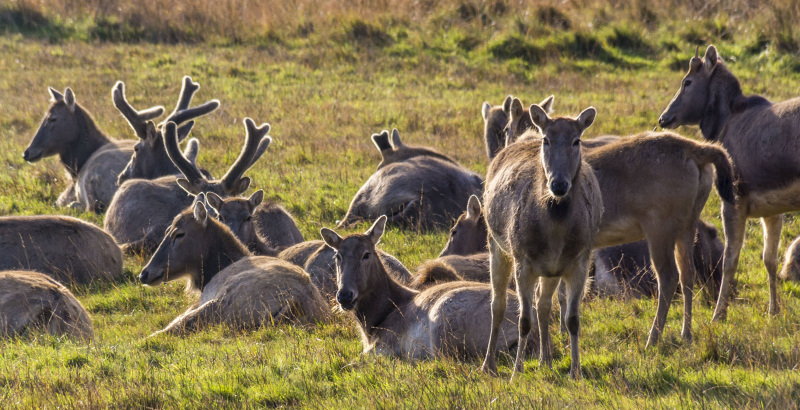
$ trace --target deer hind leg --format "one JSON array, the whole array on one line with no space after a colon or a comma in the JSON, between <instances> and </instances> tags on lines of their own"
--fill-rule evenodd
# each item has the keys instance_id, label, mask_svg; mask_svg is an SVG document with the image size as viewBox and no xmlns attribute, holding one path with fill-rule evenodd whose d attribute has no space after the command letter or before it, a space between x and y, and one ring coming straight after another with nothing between
<instances>
[{"instance_id":1,"label":"deer hind leg","mask_svg":"<svg viewBox=\"0 0 800 410\"><path fill-rule=\"evenodd\" d=\"M162 333L175 335L179 335L195 331L202 327L217 323L221 318L221 304L219 299L214 299L196 308L190 309L171 322L167 327L160 331L154 333L149 337L153 337Z\"/></svg>"},{"instance_id":2,"label":"deer hind leg","mask_svg":"<svg viewBox=\"0 0 800 410\"><path fill-rule=\"evenodd\" d=\"M530 263L523 259L514 258L516 262L514 266L517 289L517 295L520 308L518 329L519 328L516 360L512 380L517 372L523 373L524 369L525 354L527 350L527 343L531 331L535 325L538 327L538 321L533 312L533 301L536 290L536 284L538 277L531 268Z\"/></svg>"},{"instance_id":3,"label":"deer hind leg","mask_svg":"<svg viewBox=\"0 0 800 410\"><path fill-rule=\"evenodd\" d=\"M650 332L646 347L652 346L656 345L663 331L670 305L676 290L679 275L675 259L675 238L647 237L647 239L653 267L658 281L658 298L657 311Z\"/></svg>"},{"instance_id":4,"label":"deer hind leg","mask_svg":"<svg viewBox=\"0 0 800 410\"><path fill-rule=\"evenodd\" d=\"M490 272L492 288L492 300L491 304L492 314L492 319L489 342L485 358L481 368L482 370L491 374L496 375L497 371L495 354L497 341L500 327L505 317L505 313L507 304L507 289L511 274L512 261L509 255L504 253L494 238L490 236L489 240L490 256Z\"/></svg>"},{"instance_id":5,"label":"deer hind leg","mask_svg":"<svg viewBox=\"0 0 800 410\"><path fill-rule=\"evenodd\" d=\"M542 277L539 283L539 287L540 291L536 303L536 309L539 323L540 351L539 359L540 365L545 365L552 368L552 355L553 353L552 342L549 330L553 295L559 283L560 278L554 278Z\"/></svg>"},{"instance_id":6,"label":"deer hind leg","mask_svg":"<svg viewBox=\"0 0 800 410\"><path fill-rule=\"evenodd\" d=\"M588 273L588 265L589 255L586 255L575 267L573 270L564 275L561 281L566 293L565 314L564 313L566 327L569 334L570 340L571 359L570 374L571 378L578 380L582 378L581 371L579 345L580 319L580 303L584 295L586 280Z\"/></svg>"},{"instance_id":7,"label":"deer hind leg","mask_svg":"<svg viewBox=\"0 0 800 410\"><path fill-rule=\"evenodd\" d=\"M779 310L779 305L777 289L778 250L780 242L780 235L783 223L782 215L779 215L761 219L763 228L764 238L764 247L762 257L768 273L769 289L769 314L774 316L778 314Z\"/></svg>"},{"instance_id":8,"label":"deer hind leg","mask_svg":"<svg viewBox=\"0 0 800 410\"><path fill-rule=\"evenodd\" d=\"M746 213L742 206L736 206L723 202L722 207L723 226L725 237L725 243L723 259L723 276L721 281L719 294L712 321L724 321L726 318L729 299L732 287L735 281L735 275L744 238L746 221ZM745 203L740 198L740 203Z\"/></svg>"},{"instance_id":9,"label":"deer hind leg","mask_svg":"<svg viewBox=\"0 0 800 410\"><path fill-rule=\"evenodd\" d=\"M692 309L695 274L695 269L693 255L695 229L689 228L678 240L675 245L676 256L680 278L680 282L684 299L684 312L682 328L682 336L685 341L691 342L692 338Z\"/></svg>"}]
</instances>

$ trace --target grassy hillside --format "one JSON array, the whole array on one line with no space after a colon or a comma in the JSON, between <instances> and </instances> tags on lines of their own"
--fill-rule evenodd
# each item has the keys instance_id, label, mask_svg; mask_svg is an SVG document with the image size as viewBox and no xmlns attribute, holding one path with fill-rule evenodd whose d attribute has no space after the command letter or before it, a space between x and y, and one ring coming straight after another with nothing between
<instances>
[{"instance_id":1,"label":"grassy hillside","mask_svg":"<svg viewBox=\"0 0 800 410\"><path fill-rule=\"evenodd\" d=\"M477 172L486 171L480 111L482 101L498 104L510 93L529 104L555 93L555 112L573 115L592 104L599 114L588 135L628 134L651 129L675 91L695 45L715 43L747 93L758 93L776 101L800 95L797 22L800 12L793 2L724 1L712 3L667 1L486 2L312 1L137 2L24 1L0 2L0 91L4 110L0 118L0 215L71 214L101 225L103 217L52 207L65 182L60 164L54 157L35 164L23 163L21 155L48 104L47 86L73 88L77 98L111 137L134 138L130 129L111 104L110 89L116 80L123 80L133 106L174 105L183 74L202 84L196 100L220 99L222 109L199 120L192 134L201 140L200 164L219 176L234 160L244 137L243 116L272 124L273 145L250 173L257 188L292 211L306 239L317 239L320 226L332 226L343 216L354 193L375 169L380 157L368 136L378 130L397 127L406 143L436 147ZM301 329L287 326L237 333L220 326L188 337L145 338L186 309L195 299L184 294L181 282L148 289L134 281L145 260L126 258L127 281L75 291L93 317L97 338L90 345L34 334L0 344L0 404L4 407L211 407L336 406L365 407L586 406L629 407L654 406L788 407L800 402L800 284L780 283L781 315L768 318L766 272L761 261L760 226L752 220L739 266L740 290L726 323L710 324L711 308L697 292L693 342L690 346L680 340L681 301L675 299L660 347L644 350L655 301L589 300L582 305L582 360L585 380L576 383L568 379L567 339L553 327L556 357L553 371L538 368L535 360L528 361L529 372L509 385L509 359L502 362L500 379L480 374L478 361L435 360L418 364L362 354L358 334L346 316L323 328ZM388 229L381 246L411 268L439 254L447 232L422 232ZM720 228L718 198L713 194L702 216ZM780 252L800 231L793 214L788 216ZM688 136L699 136L695 127L677 130Z\"/></svg>"}]
</instances>

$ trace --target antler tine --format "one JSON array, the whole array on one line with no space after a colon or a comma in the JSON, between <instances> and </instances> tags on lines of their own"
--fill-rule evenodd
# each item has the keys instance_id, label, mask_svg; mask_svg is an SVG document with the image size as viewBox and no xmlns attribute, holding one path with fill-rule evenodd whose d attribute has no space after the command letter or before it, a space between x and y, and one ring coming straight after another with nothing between
<instances>
[{"instance_id":1,"label":"antler tine","mask_svg":"<svg viewBox=\"0 0 800 410\"><path fill-rule=\"evenodd\" d=\"M115 106L127 121L134 131L137 136L141 139L147 139L147 122L157 117L161 116L164 112L164 108L160 106L156 106L142 111L137 111L126 99L124 85L123 81L118 81L112 89L112 99Z\"/></svg>"},{"instance_id":2,"label":"antler tine","mask_svg":"<svg viewBox=\"0 0 800 410\"><path fill-rule=\"evenodd\" d=\"M238 157L229 170L221 179L221 183L226 190L232 190L236 183L253 164L259 147L262 141L265 137L271 141L271 138L265 135L270 131L270 125L265 123L257 127L251 118L245 118L244 122L246 129L245 143L241 152Z\"/></svg>"},{"instance_id":3,"label":"antler tine","mask_svg":"<svg viewBox=\"0 0 800 410\"><path fill-rule=\"evenodd\" d=\"M161 124L162 125L170 121L180 124L186 121L209 113L215 110L219 107L219 100L211 100L197 107L189 108L194 94L200 89L200 85L192 80L190 76L184 76L182 88L175 108Z\"/></svg>"},{"instance_id":4,"label":"antler tine","mask_svg":"<svg viewBox=\"0 0 800 410\"><path fill-rule=\"evenodd\" d=\"M165 127L164 142L168 156L173 163L186 178L191 183L198 183L204 179L204 177L196 165L195 165L184 156L179 147L178 134L178 126L173 122L168 122Z\"/></svg>"}]
</instances>

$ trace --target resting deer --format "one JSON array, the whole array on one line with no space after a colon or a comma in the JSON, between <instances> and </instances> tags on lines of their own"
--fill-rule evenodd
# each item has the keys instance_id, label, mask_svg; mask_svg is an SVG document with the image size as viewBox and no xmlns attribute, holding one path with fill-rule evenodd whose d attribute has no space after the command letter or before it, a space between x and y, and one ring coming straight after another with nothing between
<instances>
[{"instance_id":1,"label":"resting deer","mask_svg":"<svg viewBox=\"0 0 800 410\"><path fill-rule=\"evenodd\" d=\"M396 162L400 162L416 156L428 156L440 159L455 164L455 161L445 155L440 153L433 149L426 147L409 146L404 144L400 137L399 132L396 128L391 131L391 138L388 130L384 130L379 134L372 134L371 139L381 153L382 159L377 168L378 170L389 164Z\"/></svg>"},{"instance_id":2,"label":"resting deer","mask_svg":"<svg viewBox=\"0 0 800 410\"><path fill-rule=\"evenodd\" d=\"M696 54L690 61L689 70L682 80L680 88L659 119L659 125L664 128L698 124L704 139L720 143L729 153L737 177L740 194L737 202L722 202L722 215L726 244L724 253L723 276L716 308L712 320L724 320L745 234L746 219L761 218L764 239L763 260L768 274L769 290L769 314L776 315L779 310L777 287L778 255L783 213L800 210L800 97L774 104L760 96L744 97L739 81L719 57L716 48L711 44L702 59Z\"/></svg>"},{"instance_id":3,"label":"resting deer","mask_svg":"<svg viewBox=\"0 0 800 410\"><path fill-rule=\"evenodd\" d=\"M46 275L37 272L13 270L9 271L0 271L0 337L14 337L40 329L54 336L66 335L77 339L92 340L94 335L91 321L88 314L81 304L67 288Z\"/></svg>"},{"instance_id":4,"label":"resting deer","mask_svg":"<svg viewBox=\"0 0 800 410\"><path fill-rule=\"evenodd\" d=\"M282 322L312 324L329 321L329 307L306 273L297 266L276 258L252 255L241 241L225 225L208 215L203 196L199 194L192 206L175 217L154 254L139 276L141 283L151 286L186 277L190 280L186 289L201 291L200 301L158 333L179 334L200 329L213 324L223 323L235 328L257 327Z\"/></svg>"},{"instance_id":5,"label":"resting deer","mask_svg":"<svg viewBox=\"0 0 800 410\"><path fill-rule=\"evenodd\" d=\"M92 224L75 218L63 216L41 216L14 216L0 217L0 270L29 270L44 273L69 286L76 284L87 284L97 281L116 281L123 278L123 259L121 251L110 235Z\"/></svg>"},{"instance_id":6,"label":"resting deer","mask_svg":"<svg viewBox=\"0 0 800 410\"><path fill-rule=\"evenodd\" d=\"M377 253L376 246L384 231L387 218L382 216L363 234L352 234L343 238L332 230L323 227L321 234L326 244L335 250L338 288L336 298L339 306L355 320L361 330L364 351L411 359L423 359L443 356L476 357L480 355L487 343L489 335L484 325L489 319L490 288L484 284L461 282L438 285L421 292L410 289L399 283L388 274L380 258L374 257ZM509 351L518 344L518 334L513 321L518 310L512 302L496 336L501 341L500 350Z\"/></svg>"},{"instance_id":7,"label":"resting deer","mask_svg":"<svg viewBox=\"0 0 800 410\"><path fill-rule=\"evenodd\" d=\"M184 178L168 176L150 180L131 180L124 182L110 204L105 220L105 228L126 251L137 250L148 252L157 246L163 233L174 217L192 203L194 196L202 192L213 192L224 197L239 195L248 189L251 179L243 175L258 159L270 144L271 138L266 135L269 131L268 123L257 128L252 119L246 118L244 122L246 130L245 143L239 156L225 175L220 180L210 180L205 177L198 167L186 158L181 152L178 146L177 124L170 122L166 124L164 141L167 153Z\"/></svg>"},{"instance_id":8,"label":"resting deer","mask_svg":"<svg viewBox=\"0 0 800 410\"><path fill-rule=\"evenodd\" d=\"M585 285L591 251L603 215L603 205L599 185L590 166L581 159L580 136L593 123L596 113L594 107L587 108L575 119L564 117L550 118L543 107L532 105L529 110L532 122L541 132L506 147L495 157L489 167L485 195L485 216L489 234L490 263L492 287L492 308L491 335L482 369L496 374L495 347L506 309L509 283L513 267L520 309L519 334L523 342L519 344L514 369L515 373L524 370L525 338L538 323L540 355L539 362L551 367L552 357L549 326L553 294L560 280L566 285L566 327L570 335L571 358L570 374L574 378L581 378L579 351L579 307ZM535 318L533 308L534 288L538 282L539 286Z\"/></svg>"}]
</instances>

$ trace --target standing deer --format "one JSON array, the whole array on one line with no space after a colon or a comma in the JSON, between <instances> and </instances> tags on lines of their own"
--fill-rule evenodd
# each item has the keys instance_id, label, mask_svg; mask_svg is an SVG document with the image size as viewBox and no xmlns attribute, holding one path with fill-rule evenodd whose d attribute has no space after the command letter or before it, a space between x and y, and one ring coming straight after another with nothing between
<instances>
[{"instance_id":1,"label":"standing deer","mask_svg":"<svg viewBox=\"0 0 800 410\"><path fill-rule=\"evenodd\" d=\"M417 155L400 161L387 164L376 171L364 184L355 195L345 216L338 226L347 226L361 221L374 219L381 215L387 215L389 222L408 227L432 228L438 226L446 226L463 211L469 195L478 194L482 191L482 177L463 168L451 160L432 155Z\"/></svg>"},{"instance_id":2,"label":"standing deer","mask_svg":"<svg viewBox=\"0 0 800 410\"><path fill-rule=\"evenodd\" d=\"M257 127L252 119L246 117L244 121L246 130L245 143L239 156L225 175L219 180L208 180L196 165L183 156L178 146L177 126L173 121L166 124L164 141L167 153L184 178L169 176L158 178L154 180L129 180L122 185L110 204L105 220L105 228L126 251L138 250L149 252L157 246L163 233L173 218L192 203L194 196L202 192L213 192L224 197L237 196L247 190L250 184L250 178L243 175L262 155L272 140L267 134L270 128L268 124Z\"/></svg>"},{"instance_id":3,"label":"standing deer","mask_svg":"<svg viewBox=\"0 0 800 410\"><path fill-rule=\"evenodd\" d=\"M327 227L321 230L321 235L327 245L335 250L338 288L336 298L339 306L355 320L361 330L364 351L411 359L421 359L445 356L466 357L478 357L488 342L488 333L482 324L489 320L490 288L484 284L461 282L438 285L421 292L410 289L399 283L387 273L381 259L376 257L376 246L383 234L387 218L383 215L363 234L352 234L343 238ZM502 342L500 350L509 351L519 344L518 333L514 325L514 317L518 310L513 302L494 336Z\"/></svg>"},{"instance_id":4,"label":"standing deer","mask_svg":"<svg viewBox=\"0 0 800 410\"><path fill-rule=\"evenodd\" d=\"M549 118L543 106L533 105L529 109L532 122L540 131L536 136L505 147L493 160L488 170L486 191L484 195L486 219L489 233L490 264L492 287L492 315L490 339L482 369L496 374L495 347L506 309L509 283L513 267L520 307L518 348L514 369L515 373L524 371L525 339L538 322L540 344L539 362L551 366L552 357L549 327L553 294L560 280L566 285L566 327L570 335L571 358L570 376L574 378L581 378L579 351L580 304L586 279L591 251L603 215L603 203L598 182L590 166L581 159L580 136L594 121L596 110L590 106L575 119L566 117ZM539 285L535 318L533 310L534 286Z\"/></svg>"},{"instance_id":5,"label":"standing deer","mask_svg":"<svg viewBox=\"0 0 800 410\"><path fill-rule=\"evenodd\" d=\"M24 161L33 162L57 154L71 179L69 187L60 195L56 203L57 206L75 206L86 210L101 213L109 203L116 189L116 177L128 161L133 151L134 141L128 140L112 140L98 126L90 113L78 103L71 88L67 88L63 94L50 87L51 103L44 116L35 135L23 154ZM154 107L137 113L143 122L160 116L165 110L161 107Z\"/></svg>"},{"instance_id":6,"label":"standing deer","mask_svg":"<svg viewBox=\"0 0 800 410\"><path fill-rule=\"evenodd\" d=\"M63 216L43 216L16 216L0 217L0 270L31 270L49 275L59 282L67 285L80 284L87 284L97 281L117 281L123 278L123 259L121 251L111 236L94 225L75 218Z\"/></svg>"},{"instance_id":7,"label":"standing deer","mask_svg":"<svg viewBox=\"0 0 800 410\"><path fill-rule=\"evenodd\" d=\"M740 195L737 202L723 202L722 207L723 226L726 237L722 282L716 308L712 320L724 320L744 238L747 218L761 218L764 238L763 260L768 274L769 290L769 314L776 315L779 310L777 286L778 252L783 213L800 210L800 97L774 104L760 96L744 97L739 81L719 57L716 48L711 44L701 60L696 53L690 61L689 70L682 80L679 90L659 118L659 125L665 128L699 124L704 139L722 144L729 154L738 180Z\"/></svg>"},{"instance_id":8,"label":"standing deer","mask_svg":"<svg viewBox=\"0 0 800 410\"><path fill-rule=\"evenodd\" d=\"M235 328L257 327L281 322L313 324L329 320L329 307L306 273L298 267L280 259L262 256L253 256L248 250L224 224L208 216L202 193L197 198L190 208L180 213L168 228L159 246L139 276L139 280L146 285L153 286L185 277L189 279L187 289L201 292L200 300L158 333L180 334L196 330L217 323L224 323Z\"/></svg>"},{"instance_id":9,"label":"standing deer","mask_svg":"<svg viewBox=\"0 0 800 410\"><path fill-rule=\"evenodd\" d=\"M94 335L91 321L89 315L80 303L67 288L46 275L37 272L13 271L0 271L0 337L15 337L35 330L41 329L54 336L66 335L77 339L92 340Z\"/></svg>"},{"instance_id":10,"label":"standing deer","mask_svg":"<svg viewBox=\"0 0 800 410\"><path fill-rule=\"evenodd\" d=\"M510 108L513 98L510 94L507 96L502 105L496 106L492 106L487 102L483 102L481 109L482 117L484 121L484 139L487 156L491 161L505 145Z\"/></svg>"}]
</instances>

